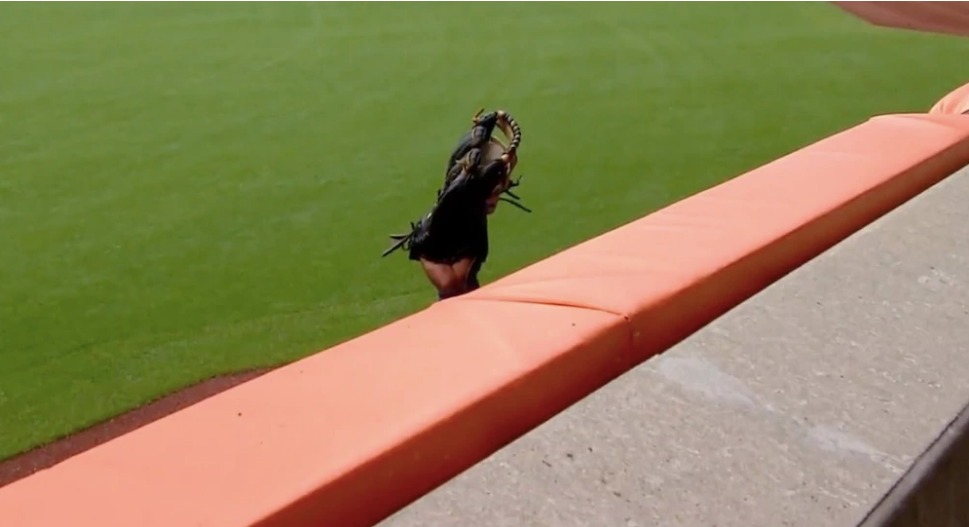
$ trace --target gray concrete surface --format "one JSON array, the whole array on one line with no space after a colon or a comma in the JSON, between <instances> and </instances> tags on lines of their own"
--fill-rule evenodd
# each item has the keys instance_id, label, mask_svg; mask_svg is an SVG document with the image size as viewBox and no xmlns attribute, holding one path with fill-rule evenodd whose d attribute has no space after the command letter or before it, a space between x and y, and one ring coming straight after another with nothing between
<instances>
[{"instance_id":1,"label":"gray concrete surface","mask_svg":"<svg viewBox=\"0 0 969 527\"><path fill-rule=\"evenodd\" d=\"M383 527L430 526L721 526L857 526L969 402L969 234L969 170L963 170L788 276L664 354L640 366L381 523Z\"/></svg>"}]
</instances>

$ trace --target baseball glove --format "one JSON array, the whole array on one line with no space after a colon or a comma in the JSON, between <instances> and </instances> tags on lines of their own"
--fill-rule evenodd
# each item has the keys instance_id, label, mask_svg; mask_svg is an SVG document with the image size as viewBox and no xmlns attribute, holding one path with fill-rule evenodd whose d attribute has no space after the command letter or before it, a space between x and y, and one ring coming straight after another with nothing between
<instances>
[{"instance_id":1,"label":"baseball glove","mask_svg":"<svg viewBox=\"0 0 969 527\"><path fill-rule=\"evenodd\" d=\"M481 109L472 119L472 128L463 135L449 157L442 186L438 189L436 201L428 214L411 224L411 232L389 236L394 243L381 256L386 256L398 249L408 251L410 260L425 259L441 263L453 263L463 258L474 257L478 266L486 259L488 251L487 220L487 200L494 195L527 212L532 212L519 202L520 198L510 190L520 185L520 180L512 181L511 174L517 162L517 152L521 142L521 130L516 120L505 111L500 110L484 114ZM505 136L508 144L503 144L495 136L496 128Z\"/></svg>"}]
</instances>

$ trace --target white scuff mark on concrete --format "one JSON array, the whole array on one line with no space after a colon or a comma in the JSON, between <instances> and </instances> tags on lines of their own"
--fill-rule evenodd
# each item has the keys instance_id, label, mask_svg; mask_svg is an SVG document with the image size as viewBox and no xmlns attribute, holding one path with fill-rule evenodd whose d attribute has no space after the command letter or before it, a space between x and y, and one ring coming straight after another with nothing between
<instances>
[{"instance_id":1,"label":"white scuff mark on concrete","mask_svg":"<svg viewBox=\"0 0 969 527\"><path fill-rule=\"evenodd\" d=\"M890 456L872 446L859 437L828 426L818 425L810 428L807 432L809 438L815 446L829 452L835 452L862 455L894 472L898 470L897 461Z\"/></svg>"},{"instance_id":2,"label":"white scuff mark on concrete","mask_svg":"<svg viewBox=\"0 0 969 527\"><path fill-rule=\"evenodd\" d=\"M933 267L929 273L925 275L919 276L917 280L919 284L929 290L936 292L947 286L955 285L956 280L954 278L943 271Z\"/></svg>"},{"instance_id":3,"label":"white scuff mark on concrete","mask_svg":"<svg viewBox=\"0 0 969 527\"><path fill-rule=\"evenodd\" d=\"M756 397L748 387L740 380L722 371L710 362L702 359L682 357L665 357L657 362L657 370L661 375L688 390L718 402L752 407L757 405Z\"/></svg>"}]
</instances>

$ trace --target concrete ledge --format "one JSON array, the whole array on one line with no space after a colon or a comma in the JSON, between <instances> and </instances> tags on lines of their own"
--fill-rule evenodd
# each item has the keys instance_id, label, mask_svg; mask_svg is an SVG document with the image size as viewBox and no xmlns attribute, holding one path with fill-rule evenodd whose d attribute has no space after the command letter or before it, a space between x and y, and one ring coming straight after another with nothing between
<instances>
[{"instance_id":1,"label":"concrete ledge","mask_svg":"<svg viewBox=\"0 0 969 527\"><path fill-rule=\"evenodd\" d=\"M660 356L646 362L381 523L386 527L418 525L643 526L825 526L870 525L965 525L969 481L963 437L954 427L948 434L961 439L918 480L914 467L969 401L969 241L964 227L969 221L969 170L962 170L779 281Z\"/></svg>"}]
</instances>

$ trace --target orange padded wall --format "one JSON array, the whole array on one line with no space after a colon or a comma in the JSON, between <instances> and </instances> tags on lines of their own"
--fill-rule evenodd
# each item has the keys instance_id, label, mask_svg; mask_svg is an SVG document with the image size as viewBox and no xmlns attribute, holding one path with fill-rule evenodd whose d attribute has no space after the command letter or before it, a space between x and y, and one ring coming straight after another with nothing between
<instances>
[{"instance_id":1,"label":"orange padded wall","mask_svg":"<svg viewBox=\"0 0 969 527\"><path fill-rule=\"evenodd\" d=\"M969 115L894 115L875 118L530 266L467 295L445 301L382 328L238 386L8 486L0 488L0 525L26 527L81 525L102 527L243 526L370 526L503 446L635 365L659 353L772 282L969 162Z\"/></svg>"}]
</instances>

